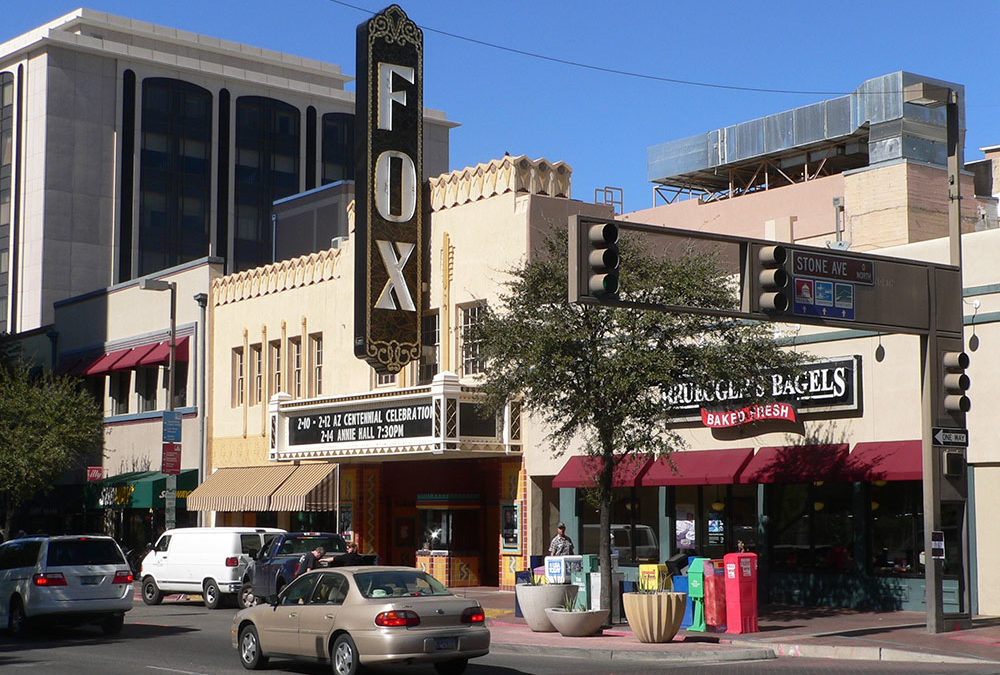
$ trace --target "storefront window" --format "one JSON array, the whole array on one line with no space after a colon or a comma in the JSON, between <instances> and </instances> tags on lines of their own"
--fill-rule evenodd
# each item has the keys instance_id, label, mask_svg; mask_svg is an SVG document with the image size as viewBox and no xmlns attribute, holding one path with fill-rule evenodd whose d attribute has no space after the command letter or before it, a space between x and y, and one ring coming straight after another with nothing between
<instances>
[{"instance_id":1,"label":"storefront window","mask_svg":"<svg viewBox=\"0 0 1000 675\"><path fill-rule=\"evenodd\" d=\"M869 485L871 528L872 573L876 575L909 576L918 576L924 573L918 568L917 557L923 547L923 523L921 483L917 481L881 481Z\"/></svg>"},{"instance_id":2,"label":"storefront window","mask_svg":"<svg viewBox=\"0 0 1000 675\"><path fill-rule=\"evenodd\" d=\"M854 569L852 557L853 539L853 512L852 505L853 485L849 483L828 483L820 481L811 484L805 483L768 486L768 511L771 515L771 543L772 569L805 572L812 571L848 572Z\"/></svg>"},{"instance_id":3,"label":"storefront window","mask_svg":"<svg viewBox=\"0 0 1000 675\"><path fill-rule=\"evenodd\" d=\"M658 487L644 488L623 488L614 490L611 512L611 549L618 552L620 565L634 565L657 562L659 558L658 524ZM581 515L582 537L575 549L577 554L598 554L600 541L599 512L598 506L589 499L590 491L578 490L582 498L579 510Z\"/></svg>"},{"instance_id":4,"label":"storefront window","mask_svg":"<svg viewBox=\"0 0 1000 675\"><path fill-rule=\"evenodd\" d=\"M452 552L474 551L479 549L481 543L479 536L481 529L478 510L464 509L418 509L419 533L422 533L421 548L425 550L446 550Z\"/></svg>"}]
</instances>

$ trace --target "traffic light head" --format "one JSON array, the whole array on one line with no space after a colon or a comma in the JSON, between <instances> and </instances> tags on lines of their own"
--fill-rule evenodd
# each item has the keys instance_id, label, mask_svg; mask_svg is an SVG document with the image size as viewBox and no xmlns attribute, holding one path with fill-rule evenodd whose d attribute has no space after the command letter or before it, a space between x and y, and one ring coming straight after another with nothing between
<instances>
[{"instance_id":1,"label":"traffic light head","mask_svg":"<svg viewBox=\"0 0 1000 675\"><path fill-rule=\"evenodd\" d=\"M619 280L618 271L620 260L618 244L619 230L617 224L610 222L591 224L588 230L587 240L590 247L588 255L588 287L590 294L598 298L615 296L619 290Z\"/></svg>"},{"instance_id":2,"label":"traffic light head","mask_svg":"<svg viewBox=\"0 0 1000 675\"><path fill-rule=\"evenodd\" d=\"M970 379L964 371L969 366L970 360L968 355L964 352L944 352L942 357L943 373L942 387L944 396L944 407L947 412L953 414L963 414L969 412L972 403L966 393L970 385Z\"/></svg>"},{"instance_id":3,"label":"traffic light head","mask_svg":"<svg viewBox=\"0 0 1000 675\"><path fill-rule=\"evenodd\" d=\"M760 291L759 304L762 311L769 313L784 313L789 307L789 277L784 267L787 260L787 249L779 245L760 247L758 255L761 270L759 274Z\"/></svg>"}]
</instances>

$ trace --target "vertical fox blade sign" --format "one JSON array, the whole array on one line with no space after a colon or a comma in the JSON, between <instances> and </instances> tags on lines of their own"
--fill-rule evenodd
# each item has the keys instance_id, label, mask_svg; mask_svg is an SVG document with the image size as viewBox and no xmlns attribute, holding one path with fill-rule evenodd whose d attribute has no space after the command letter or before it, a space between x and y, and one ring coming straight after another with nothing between
<instances>
[{"instance_id":1,"label":"vertical fox blade sign","mask_svg":"<svg viewBox=\"0 0 1000 675\"><path fill-rule=\"evenodd\" d=\"M395 373L420 355L423 268L422 127L422 80L423 34L398 5L392 5L357 27L357 44L355 257L355 356L367 361L379 373Z\"/></svg>"}]
</instances>

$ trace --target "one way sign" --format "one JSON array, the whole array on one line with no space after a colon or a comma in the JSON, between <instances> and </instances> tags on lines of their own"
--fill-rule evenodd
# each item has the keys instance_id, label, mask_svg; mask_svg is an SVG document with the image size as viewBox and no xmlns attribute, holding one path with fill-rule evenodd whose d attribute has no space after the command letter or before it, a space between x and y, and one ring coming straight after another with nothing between
<instances>
[{"instance_id":1,"label":"one way sign","mask_svg":"<svg viewBox=\"0 0 1000 675\"><path fill-rule=\"evenodd\" d=\"M932 427L932 437L935 445L950 447L968 447L968 430L963 428Z\"/></svg>"}]
</instances>

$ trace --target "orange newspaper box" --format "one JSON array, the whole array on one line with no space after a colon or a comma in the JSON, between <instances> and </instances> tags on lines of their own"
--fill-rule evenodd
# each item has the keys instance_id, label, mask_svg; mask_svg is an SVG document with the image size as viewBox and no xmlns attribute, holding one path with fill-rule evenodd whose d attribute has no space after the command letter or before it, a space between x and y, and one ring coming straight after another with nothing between
<instances>
[{"instance_id":1,"label":"orange newspaper box","mask_svg":"<svg viewBox=\"0 0 1000 675\"><path fill-rule=\"evenodd\" d=\"M705 621L708 626L713 626L719 633L726 624L726 590L724 572L724 559L705 560L704 569L705 611Z\"/></svg>"},{"instance_id":2,"label":"orange newspaper box","mask_svg":"<svg viewBox=\"0 0 1000 675\"><path fill-rule=\"evenodd\" d=\"M754 553L728 553L724 557L726 596L726 611L727 633L736 634L758 632L757 573L758 556Z\"/></svg>"}]
</instances>

